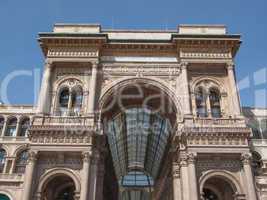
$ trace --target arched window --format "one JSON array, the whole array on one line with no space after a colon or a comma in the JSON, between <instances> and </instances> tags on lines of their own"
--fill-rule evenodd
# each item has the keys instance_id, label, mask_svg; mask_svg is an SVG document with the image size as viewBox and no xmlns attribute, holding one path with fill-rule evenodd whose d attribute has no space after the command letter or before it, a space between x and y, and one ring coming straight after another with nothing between
<instances>
[{"instance_id":1,"label":"arched window","mask_svg":"<svg viewBox=\"0 0 267 200\"><path fill-rule=\"evenodd\" d=\"M59 97L60 115L63 116L67 115L68 113L68 109L70 98L70 93L68 88L64 88L61 92Z\"/></svg>"},{"instance_id":2,"label":"arched window","mask_svg":"<svg viewBox=\"0 0 267 200\"><path fill-rule=\"evenodd\" d=\"M30 124L30 119L29 118L25 118L24 120L23 118L20 129L19 134L18 136L25 137L27 133L28 128L29 130Z\"/></svg>"},{"instance_id":3,"label":"arched window","mask_svg":"<svg viewBox=\"0 0 267 200\"><path fill-rule=\"evenodd\" d=\"M2 135L3 127L4 127L4 123L5 121L3 117L0 117L0 137Z\"/></svg>"},{"instance_id":4,"label":"arched window","mask_svg":"<svg viewBox=\"0 0 267 200\"><path fill-rule=\"evenodd\" d=\"M197 116L200 117L206 117L208 116L207 111L206 99L206 95L204 89L201 87L199 87L196 91L195 97L197 110Z\"/></svg>"},{"instance_id":5,"label":"arched window","mask_svg":"<svg viewBox=\"0 0 267 200\"><path fill-rule=\"evenodd\" d=\"M20 173L20 174L25 172L25 170L28 158L28 151L26 150L22 151L17 157L16 162L15 173Z\"/></svg>"},{"instance_id":6,"label":"arched window","mask_svg":"<svg viewBox=\"0 0 267 200\"><path fill-rule=\"evenodd\" d=\"M3 173L5 163L6 157L6 151L4 149L0 149L0 173Z\"/></svg>"},{"instance_id":7,"label":"arched window","mask_svg":"<svg viewBox=\"0 0 267 200\"><path fill-rule=\"evenodd\" d=\"M83 99L83 91L81 86L73 86L75 87L65 88L62 90L61 90L59 98L59 107L60 115L63 116L77 116L81 114L82 105Z\"/></svg>"},{"instance_id":8,"label":"arched window","mask_svg":"<svg viewBox=\"0 0 267 200\"><path fill-rule=\"evenodd\" d=\"M82 88L79 87L74 89L73 90L71 94L72 100L71 111L72 115L75 115L76 116L80 114L82 106L83 97L83 93Z\"/></svg>"},{"instance_id":9,"label":"arched window","mask_svg":"<svg viewBox=\"0 0 267 200\"><path fill-rule=\"evenodd\" d=\"M220 100L220 94L218 90L213 88L212 89L211 88L209 92L209 96L211 115L212 117L217 118L221 117L221 113Z\"/></svg>"},{"instance_id":10,"label":"arched window","mask_svg":"<svg viewBox=\"0 0 267 200\"><path fill-rule=\"evenodd\" d=\"M16 118L12 118L8 120L7 123L7 127L5 132L5 136L16 136L16 132L17 120Z\"/></svg>"}]
</instances>

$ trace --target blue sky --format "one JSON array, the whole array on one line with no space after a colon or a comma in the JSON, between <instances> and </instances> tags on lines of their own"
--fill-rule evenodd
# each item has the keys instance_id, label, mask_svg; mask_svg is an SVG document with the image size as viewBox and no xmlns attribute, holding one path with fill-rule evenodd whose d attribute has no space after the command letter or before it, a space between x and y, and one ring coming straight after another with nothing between
<instances>
[{"instance_id":1,"label":"blue sky","mask_svg":"<svg viewBox=\"0 0 267 200\"><path fill-rule=\"evenodd\" d=\"M43 64L43 57L36 39L38 32L46 32L52 30L52 25L57 22L63 23L99 23L105 28L171 29L175 29L178 24L224 24L228 26L229 33L238 33L242 35L243 43L236 59L236 67L237 79L242 82L241 98L243 105L267 106L263 96L266 95L267 59L267 0L225 0L221 1L217 0L160 0L136 0L132 1L126 0L100 0L96 1L84 0L47 0L43 1L37 0L0 0L0 86L4 88L8 75L14 75L14 71L19 70L23 70L25 75L13 79L7 87L7 97L11 104L32 104L34 100L34 79L31 73L40 74ZM255 102L255 92L259 97ZM3 93L0 98L4 100ZM250 82L249 86L246 84Z\"/></svg>"}]
</instances>

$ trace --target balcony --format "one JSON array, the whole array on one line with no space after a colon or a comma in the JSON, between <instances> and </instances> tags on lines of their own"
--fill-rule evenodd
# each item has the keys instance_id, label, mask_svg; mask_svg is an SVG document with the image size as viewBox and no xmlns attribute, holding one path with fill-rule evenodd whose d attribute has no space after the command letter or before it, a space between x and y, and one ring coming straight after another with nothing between
<instances>
[{"instance_id":1,"label":"balcony","mask_svg":"<svg viewBox=\"0 0 267 200\"><path fill-rule=\"evenodd\" d=\"M24 175L22 174L1 174L0 172L0 182L23 182L24 180Z\"/></svg>"},{"instance_id":2,"label":"balcony","mask_svg":"<svg viewBox=\"0 0 267 200\"><path fill-rule=\"evenodd\" d=\"M33 123L29 131L29 139L31 143L42 145L48 144L59 145L84 145L92 143L92 135L96 133L97 128L94 124L92 118L88 117L83 117L79 116L75 117L71 116L37 116L33 119Z\"/></svg>"},{"instance_id":3,"label":"balcony","mask_svg":"<svg viewBox=\"0 0 267 200\"><path fill-rule=\"evenodd\" d=\"M28 138L27 137L17 136L18 137L10 136L2 136L4 137L0 137L0 142L3 143L23 143L28 142Z\"/></svg>"},{"instance_id":4,"label":"balcony","mask_svg":"<svg viewBox=\"0 0 267 200\"><path fill-rule=\"evenodd\" d=\"M33 124L33 126L63 126L61 125L68 126L92 126L92 118L87 117L75 116L37 116L39 117L34 117Z\"/></svg>"}]
</instances>

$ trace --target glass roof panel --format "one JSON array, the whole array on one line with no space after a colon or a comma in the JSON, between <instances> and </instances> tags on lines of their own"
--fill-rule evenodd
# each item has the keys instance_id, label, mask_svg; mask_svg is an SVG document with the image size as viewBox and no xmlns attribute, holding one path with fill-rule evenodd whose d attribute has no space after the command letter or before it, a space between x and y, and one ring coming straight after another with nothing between
<instances>
[{"instance_id":1,"label":"glass roof panel","mask_svg":"<svg viewBox=\"0 0 267 200\"><path fill-rule=\"evenodd\" d=\"M152 113L152 111L146 108L133 107L135 108L130 108L112 118L107 124L107 131L108 141L110 148L117 178L120 182L121 186L126 187L144 187L153 185L153 180L155 180L157 176L170 133L171 127L169 120L161 117L159 114ZM135 192L128 192L123 199L134 199L137 195L139 200L143 194L139 191L139 193Z\"/></svg>"}]
</instances>

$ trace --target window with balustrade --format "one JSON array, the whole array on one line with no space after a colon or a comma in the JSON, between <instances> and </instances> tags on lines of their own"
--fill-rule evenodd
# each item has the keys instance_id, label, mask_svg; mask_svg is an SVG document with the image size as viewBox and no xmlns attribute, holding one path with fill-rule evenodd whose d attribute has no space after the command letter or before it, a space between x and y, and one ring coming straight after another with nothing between
<instances>
[{"instance_id":1,"label":"window with balustrade","mask_svg":"<svg viewBox=\"0 0 267 200\"><path fill-rule=\"evenodd\" d=\"M207 82L202 83L204 84L200 84L196 87L195 92L195 99L196 113L197 117L206 117L219 118L222 116L221 105L221 95L220 90L211 83Z\"/></svg>"},{"instance_id":2,"label":"window with balustrade","mask_svg":"<svg viewBox=\"0 0 267 200\"><path fill-rule=\"evenodd\" d=\"M83 99L84 94L82 85L81 84L78 80L70 80L63 83L59 90L57 104L57 115L64 116L80 116L82 113Z\"/></svg>"},{"instance_id":3,"label":"window with balustrade","mask_svg":"<svg viewBox=\"0 0 267 200\"><path fill-rule=\"evenodd\" d=\"M4 149L0 149L0 173L3 173L4 168L5 164L6 156L6 151Z\"/></svg>"},{"instance_id":4,"label":"window with balustrade","mask_svg":"<svg viewBox=\"0 0 267 200\"><path fill-rule=\"evenodd\" d=\"M195 96L196 100L195 98L196 103L197 115L199 117L207 117L208 115L207 110L206 99L206 95L204 89L202 87L198 87L200 88L197 88Z\"/></svg>"},{"instance_id":5,"label":"window with balustrade","mask_svg":"<svg viewBox=\"0 0 267 200\"><path fill-rule=\"evenodd\" d=\"M19 133L18 131L18 136L23 137L27 136L27 132L30 126L30 120L27 116L27 118L24 118L21 123Z\"/></svg>"},{"instance_id":6,"label":"window with balustrade","mask_svg":"<svg viewBox=\"0 0 267 200\"><path fill-rule=\"evenodd\" d=\"M25 172L27 162L28 158L28 152L29 151L25 150L20 153L18 155L16 159L15 173L22 174Z\"/></svg>"},{"instance_id":7,"label":"window with balustrade","mask_svg":"<svg viewBox=\"0 0 267 200\"><path fill-rule=\"evenodd\" d=\"M17 120L18 119L14 117L9 119L8 118L5 132L5 136L15 137L16 135Z\"/></svg>"}]
</instances>

